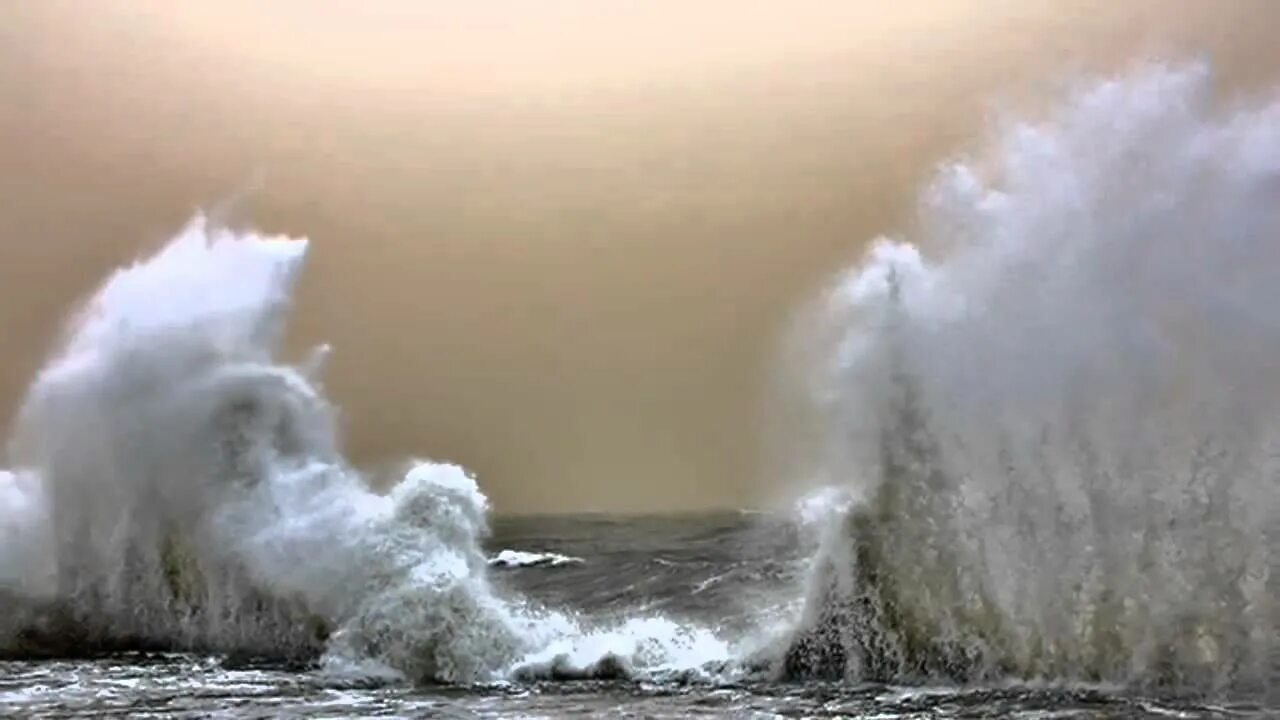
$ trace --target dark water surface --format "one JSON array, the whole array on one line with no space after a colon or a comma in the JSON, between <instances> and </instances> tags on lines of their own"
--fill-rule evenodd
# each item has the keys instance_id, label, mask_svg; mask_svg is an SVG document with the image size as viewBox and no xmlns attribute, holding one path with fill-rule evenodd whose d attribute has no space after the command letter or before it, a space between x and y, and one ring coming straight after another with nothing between
<instances>
[{"instance_id":1,"label":"dark water surface","mask_svg":"<svg viewBox=\"0 0 1280 720\"><path fill-rule=\"evenodd\" d=\"M0 662L0 716L42 718L135 717L440 717L449 718L680 717L1077 718L1146 717L1197 718L1260 718L1280 716L1280 709L1223 699L1149 698L1115 688L1026 686L963 688L916 688L818 683L787 684L731 679L712 681L680 678L665 682L631 680L545 681L464 687L419 687L336 678L316 671L233 659L175 654L130 654L90 660ZM803 583L805 548L792 525L760 515L730 514L709 516L623 518L606 516L500 519L488 548L495 554L504 549L563 555L581 562L493 569L498 587L522 593L552 608L571 609L598 620L659 614L683 622L719 628L727 637L765 630L752 625L793 611Z\"/></svg>"}]
</instances>

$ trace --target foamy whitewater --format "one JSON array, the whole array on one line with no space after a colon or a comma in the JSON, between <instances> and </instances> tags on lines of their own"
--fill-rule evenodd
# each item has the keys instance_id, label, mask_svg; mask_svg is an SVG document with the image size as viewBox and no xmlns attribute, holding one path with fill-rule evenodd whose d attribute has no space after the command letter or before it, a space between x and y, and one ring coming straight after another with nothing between
<instances>
[{"instance_id":1,"label":"foamy whitewater","mask_svg":"<svg viewBox=\"0 0 1280 720\"><path fill-rule=\"evenodd\" d=\"M587 630L569 615L536 611L518 598L501 599L490 585L480 541L487 532L487 503L472 477L457 466L414 461L388 494L377 494L340 455L333 411L316 384L326 347L295 368L274 361L291 293L307 247L306 242L216 228L199 216L159 253L113 275L73 321L61 349L35 380L21 409L11 450L12 471L0 478L0 588L7 611L0 621L0 649L11 655L61 655L144 648L321 658L333 672L399 676L422 682L480 682L552 671L590 676L603 664L615 676L698 666L727 658L727 647L707 631L652 618Z\"/></svg>"},{"instance_id":2,"label":"foamy whitewater","mask_svg":"<svg viewBox=\"0 0 1280 720\"><path fill-rule=\"evenodd\" d=\"M489 559L489 564L494 567L510 568L523 567L556 567L565 565L582 563L583 559L549 552L534 552L505 549Z\"/></svg>"},{"instance_id":3,"label":"foamy whitewater","mask_svg":"<svg viewBox=\"0 0 1280 720\"><path fill-rule=\"evenodd\" d=\"M1078 90L1043 122L1001 124L991 152L946 165L924 195L912 242L883 239L825 298L825 365L813 386L828 432L821 473L832 487L809 504L832 515L811 580L806 616L786 656L786 675L915 681L1007 678L1104 681L1185 690L1257 691L1280 679L1280 183L1280 99L1246 103L1215 97L1207 67L1156 67Z\"/></svg>"}]
</instances>

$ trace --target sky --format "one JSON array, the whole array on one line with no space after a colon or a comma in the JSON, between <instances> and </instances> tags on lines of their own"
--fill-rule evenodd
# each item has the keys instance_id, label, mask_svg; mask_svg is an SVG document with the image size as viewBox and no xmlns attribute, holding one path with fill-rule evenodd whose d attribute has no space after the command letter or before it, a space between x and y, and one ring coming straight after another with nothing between
<instances>
[{"instance_id":1,"label":"sky","mask_svg":"<svg viewBox=\"0 0 1280 720\"><path fill-rule=\"evenodd\" d=\"M1225 87L1254 88L1280 81L1280 47L1268 33L1280 18L1280 6L1267 0L1204 2L1157 0L899 0L895 2L666 0L369 0L169 2L44 0L0 4L0 328L0 415L11 418L26 386L53 346L63 320L111 269L157 247L193 213L254 186L243 214L259 229L310 238L313 244L294 312L291 345L334 344L325 387L341 409L345 445L353 460L374 469L413 455L457 462L473 470L499 512L650 512L755 506L781 501L794 484L780 450L789 420L782 346L797 312L874 237L909 225L915 194L939 163L978 144L993 113L1014 107L1033 113L1080 73L1114 72L1145 58L1210 58Z\"/></svg>"}]
</instances>

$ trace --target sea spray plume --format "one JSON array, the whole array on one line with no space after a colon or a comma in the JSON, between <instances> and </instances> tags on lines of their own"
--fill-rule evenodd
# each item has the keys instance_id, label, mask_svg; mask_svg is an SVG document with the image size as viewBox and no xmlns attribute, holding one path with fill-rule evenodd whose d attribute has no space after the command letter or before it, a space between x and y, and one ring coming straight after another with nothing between
<instances>
[{"instance_id":1,"label":"sea spray plume","mask_svg":"<svg viewBox=\"0 0 1280 720\"><path fill-rule=\"evenodd\" d=\"M1273 310L1280 305L1280 183L1280 101L1219 109L1206 67L1152 67L1081 90L1045 123L1006 126L989 161L947 166L924 197L917 244L882 241L829 299L845 330L833 348L819 399L829 430L826 475L857 488L864 500L836 519L843 541L823 550L811 585L809 607L779 667L789 676L834 675L877 679L1013 677L1118 681L1197 690L1261 688L1273 675L1276 637L1274 527L1280 514L1280 327Z\"/></svg>"},{"instance_id":2,"label":"sea spray plume","mask_svg":"<svg viewBox=\"0 0 1280 720\"><path fill-rule=\"evenodd\" d=\"M47 535L48 527L47 505L41 480L30 473L0 471L0 587L28 597L50 597L53 593L53 560L49 554L51 543Z\"/></svg>"},{"instance_id":3,"label":"sea spray plume","mask_svg":"<svg viewBox=\"0 0 1280 720\"><path fill-rule=\"evenodd\" d=\"M284 607L254 609L265 600L237 583L235 564L219 556L220 544L209 532L202 513L229 484L258 480L270 458L244 443L250 422L269 418L251 413L255 398L269 406L282 436L308 427L285 415L299 399L265 390L265 384L287 382L286 376L267 364L281 335L288 294L306 244L257 236L242 238L209 227L198 217L153 258L116 272L84 306L69 328L62 348L36 378L19 412L10 460L40 484L47 503L49 553L56 569L55 600L78 636L66 640L84 646L203 644L217 646L264 638L269 648L279 641L259 625ZM323 446L324 428L310 428L312 449L331 457L334 448Z\"/></svg>"},{"instance_id":4,"label":"sea spray plume","mask_svg":"<svg viewBox=\"0 0 1280 720\"><path fill-rule=\"evenodd\" d=\"M31 628L6 628L22 650L61 652L128 647L187 648L303 656L321 653L330 632L343 648L359 644L364 659L384 660L415 679L466 680L511 659L519 645L505 613L488 591L476 539L484 532L485 503L473 480L456 467L416 462L390 496L375 495L339 455L332 410L305 374L273 363L292 286L307 246L302 241L234 233L197 218L157 255L113 275L75 318L61 352L36 378L19 415L11 458L20 471L6 481L4 526L23 540L18 558L6 546L4 577L11 594L45 610L33 640ZM396 638L379 637L371 628L406 594L418 604L402 609ZM55 577L47 588L29 578L39 557L51 558ZM308 373L319 372L321 351L306 364ZM483 647L467 646L462 640L483 635ZM9 502L20 493L41 503Z\"/></svg>"},{"instance_id":5,"label":"sea spray plume","mask_svg":"<svg viewBox=\"0 0 1280 720\"><path fill-rule=\"evenodd\" d=\"M16 471L0 474L0 656L64 655L137 648L184 649L321 661L329 671L404 677L416 682L470 682L515 677L587 677L698 672L703 664L724 666L730 649L708 631L649 617L592 627L567 614L533 610L519 597L499 597L490 586L480 543L487 531L487 501L473 478L457 466L415 460L388 493L376 493L340 455L333 410L317 385L328 347L317 348L296 369L275 362L291 291L304 257L305 242L229 231L198 217L156 255L114 274L76 317L60 350L32 384L18 418L11 458Z\"/></svg>"}]
</instances>

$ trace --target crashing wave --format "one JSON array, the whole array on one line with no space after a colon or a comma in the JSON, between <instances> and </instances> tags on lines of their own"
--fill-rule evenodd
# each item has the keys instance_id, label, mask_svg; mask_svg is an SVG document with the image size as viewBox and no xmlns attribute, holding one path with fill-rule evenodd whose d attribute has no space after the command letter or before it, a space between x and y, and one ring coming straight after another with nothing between
<instances>
[{"instance_id":1,"label":"crashing wave","mask_svg":"<svg viewBox=\"0 0 1280 720\"><path fill-rule=\"evenodd\" d=\"M388 493L378 493L340 454L334 413L316 383L327 348L316 349L298 368L274 363L291 291L306 250L305 242L218 229L199 216L157 255L113 274L72 323L63 346L31 385L18 417L10 458L14 471L0 475L0 655L27 657L77 655L126 649L188 650L316 661L337 672L356 668L426 682L472 682L498 679L528 656L589 637L571 617L530 611L519 598L501 598L490 585L480 542L487 533L487 501L467 472L453 465L414 461ZM636 672L669 662L679 643L634 641L602 649Z\"/></svg>"},{"instance_id":2,"label":"crashing wave","mask_svg":"<svg viewBox=\"0 0 1280 720\"><path fill-rule=\"evenodd\" d=\"M1013 678L1121 682L1189 690L1258 689L1280 677L1280 609L1275 541L1280 523L1280 325L1275 320L1280 262L1280 101L1219 110L1205 66L1153 67L1082 90L1045 123L1008 126L992 158L945 167L923 203L918 245L881 241L829 298L832 323L841 329L818 395L830 431L825 472L850 490L830 517L811 576L805 616L777 660L776 671L789 678L824 677L893 681Z\"/></svg>"},{"instance_id":3,"label":"crashing wave","mask_svg":"<svg viewBox=\"0 0 1280 720\"><path fill-rule=\"evenodd\" d=\"M619 679L642 677L655 680L705 680L726 669L734 653L731 645L705 629L685 626L664 618L635 618L613 626L595 629L574 628L568 632L563 632L537 652L525 656L509 670L509 676L522 681L543 680Z\"/></svg>"}]
</instances>

